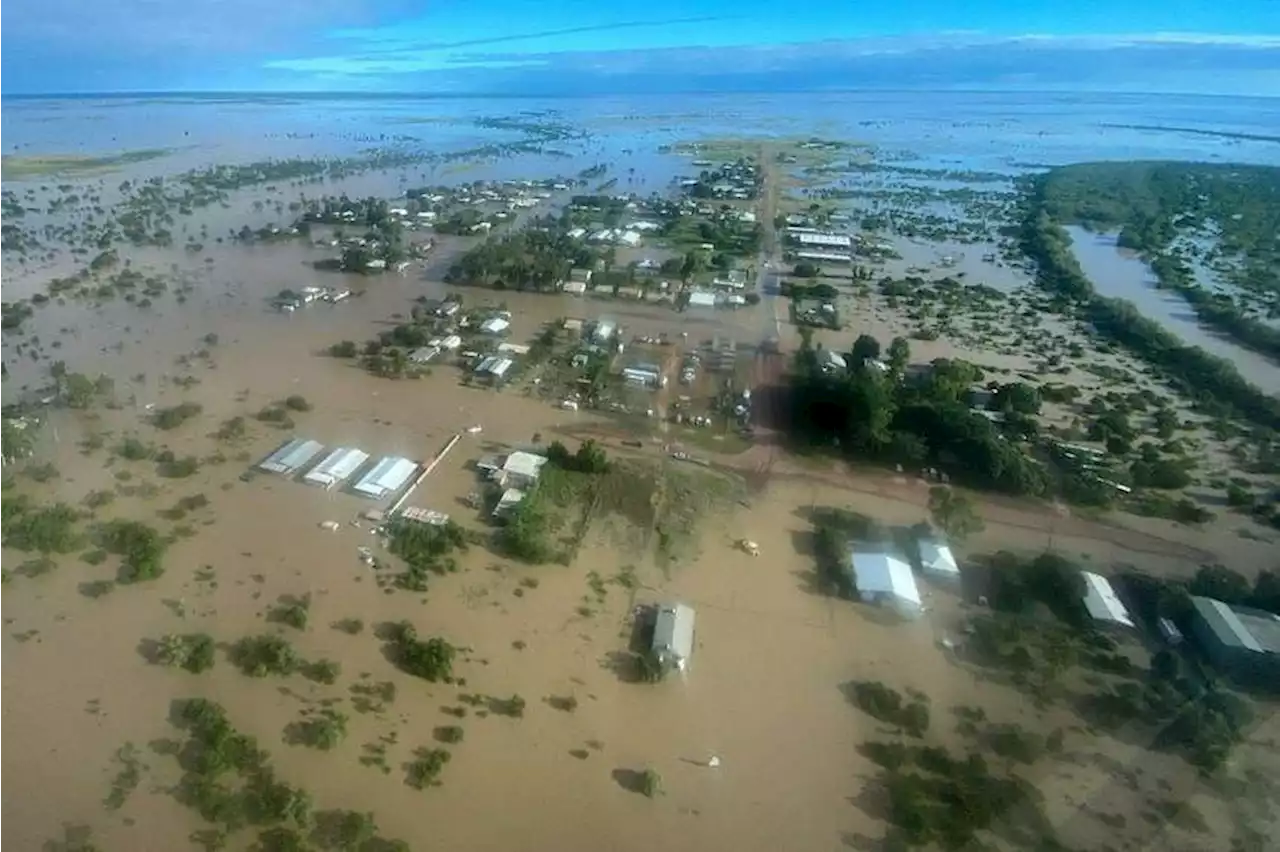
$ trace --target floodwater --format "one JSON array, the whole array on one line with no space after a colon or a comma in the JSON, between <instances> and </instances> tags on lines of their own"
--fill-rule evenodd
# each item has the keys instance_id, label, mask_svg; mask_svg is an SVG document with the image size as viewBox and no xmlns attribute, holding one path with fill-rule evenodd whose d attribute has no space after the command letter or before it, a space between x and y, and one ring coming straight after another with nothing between
<instances>
[{"instance_id":1,"label":"floodwater","mask_svg":"<svg viewBox=\"0 0 1280 852\"><path fill-rule=\"evenodd\" d=\"M1280 395L1280 367L1262 356L1203 326L1187 303L1175 292L1158 288L1154 275L1144 261L1118 248L1115 234L1097 234L1078 226L1067 226L1074 252L1084 272L1101 295L1133 302L1142 314L1160 323L1164 328L1190 345L1198 346L1233 363L1243 377L1269 393Z\"/></svg>"},{"instance_id":2,"label":"floodwater","mask_svg":"<svg viewBox=\"0 0 1280 852\"><path fill-rule=\"evenodd\" d=\"M923 520L926 483L886 484L876 472L839 471L851 491L793 471L723 516L704 519L700 551L666 573L596 529L573 566L521 566L474 547L457 574L433 579L429 593L384 593L356 557L370 532L348 524L368 503L268 476L241 481L245 467L289 437L250 416L285 395L300 393L315 404L294 430L323 443L426 459L463 427L479 424L413 495L411 505L447 512L472 529L486 528L462 502L476 485L469 461L500 446L600 424L591 412L565 412L525 395L461 387L449 365L420 380L382 381L318 352L340 340L366 341L410 310L413 298L447 293L438 275L467 240L445 240L427 267L370 278L317 273L309 264L330 252L294 243L125 252L137 267L195 283L182 305L169 294L152 306L51 304L37 311L23 335L5 335L6 393L43 382L50 359L65 359L70 370L116 377L123 409L54 413L45 448L62 477L33 488L40 498L79 505L88 491L147 481L159 494L121 495L98 516L149 520L182 497L204 493L211 505L187 518L195 534L174 542L163 579L90 599L81 584L112 577L112 562L93 568L69 554L47 576L16 576L5 589L3 720L7 730L4 842L18 849L38 849L67 823L90 825L103 849L185 849L201 824L169 795L178 767L147 744L176 735L166 721L171 698L203 695L223 703L236 726L258 737L283 779L306 786L321 807L374 811L384 835L408 840L414 849L638 849L660 842L677 850L872 848L884 831L874 768L856 749L882 727L850 706L840 687L855 679L929 691L939 743L955 736L944 721L952 704L983 705L992 719L1045 726L1021 696L949 664L937 645L959 607L949 593L929 592L930 616L911 626L886 622L873 611L812 593L809 528L796 507L839 504L903 524ZM271 205L302 192L398 193L422 182L567 175L602 161L614 163L619 192L660 189L689 164L655 147L699 135L845 136L911 152L911 165L1020 171L1016 165L1118 156L1186 156L1277 161L1274 145L1097 127L1110 120L1253 131L1273 106L1252 101L1021 96L865 94L654 99L525 100L166 98L4 102L8 149L18 154L106 152L161 145L179 153L126 172L135 178L199 164L313 154L348 154L382 143L453 151L515 136L509 131L473 128L472 118L530 112L586 124L590 137L547 142L573 159L544 154L351 178L348 182L240 193L229 208L200 211L183 224L193 233L280 222ZM1203 562L1260 565L1268 544L1148 522L1149 534L1079 519L1050 520L1036 507L983 504L988 528L970 547L1047 547L1184 575ZM214 671L195 677L146 664L138 643L170 633L208 632L221 642L275 629L262 616L281 594L313 596L310 629L290 634L304 658L333 658L343 667L337 686L244 678L220 655ZM615 300L460 290L467 302L507 302L520 341L553 317L615 315L638 333L726 334L754 344L772 307L699 315ZM633 604L676 598L698 608L698 645L689 674L658 686L631 683L614 669ZM469 649L457 667L466 687L430 685L397 672L371 628L399 618ZM81 439L141 434L181 455L226 454L187 480L158 479L152 466L81 451ZM330 753L285 745L281 733L306 701L335 700L351 717L348 738ZM403 763L444 724L465 728L439 788L417 792L404 785ZM1031 776L1083 829L1079 849L1114 838L1096 817L1071 812L1082 785L1106 790L1106 772L1064 781L1038 766ZM979 260L985 246L910 246L903 266L955 253L968 281L1016 287L1021 273ZM269 295L309 284L347 285L364 296L283 315L266 309ZM102 809L116 770L110 756L127 741L144 750L144 779L119 813ZM445 715L463 692L526 698L525 718ZM396 682L400 696L380 714L355 713L347 688L361 680ZM142 425L144 405L202 404L200 418L170 433ZM583 615L591 570L607 579L633 567L640 584L633 594L616 584ZM666 793L652 801L625 789L631 774L649 766L660 772ZM230 416L249 416L250 437L229 448L208 436ZM360 764L363 746L393 735L386 772ZM1117 744L1082 733L1068 753L1103 752ZM53 270L30 270L16 283L21 296L46 283ZM352 637L328 627L339 618L363 618L366 631ZM754 560L729 545L749 532L764 552ZM15 355L17 344L40 336L42 361ZM918 343L922 358L950 354L946 340ZM1168 779L1190 770L1145 753ZM858 316L877 334L900 333L885 320ZM573 695L575 711L557 710L547 699ZM200 379L185 391L167 380L178 373ZM210 355L179 366L176 358L207 347ZM116 184L125 174L68 181ZM1209 802L1205 818L1229 823ZM217 583L194 579L208 565ZM27 556L5 552L6 569ZM841 349L862 329L847 328Z\"/></svg>"}]
</instances>

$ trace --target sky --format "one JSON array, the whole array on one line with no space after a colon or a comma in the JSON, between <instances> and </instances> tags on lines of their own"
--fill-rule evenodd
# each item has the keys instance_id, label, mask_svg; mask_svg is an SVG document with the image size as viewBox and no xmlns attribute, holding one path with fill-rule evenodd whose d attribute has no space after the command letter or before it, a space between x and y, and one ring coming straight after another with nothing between
<instances>
[{"instance_id":1,"label":"sky","mask_svg":"<svg viewBox=\"0 0 1280 852\"><path fill-rule=\"evenodd\" d=\"M378 91L473 94L569 94L889 88L1155 91L1280 96L1280 0L899 0L872 4L843 0L654 0L624 5L588 0L81 0L7 0L0 29L0 90L5 94L156 91Z\"/></svg>"}]
</instances>

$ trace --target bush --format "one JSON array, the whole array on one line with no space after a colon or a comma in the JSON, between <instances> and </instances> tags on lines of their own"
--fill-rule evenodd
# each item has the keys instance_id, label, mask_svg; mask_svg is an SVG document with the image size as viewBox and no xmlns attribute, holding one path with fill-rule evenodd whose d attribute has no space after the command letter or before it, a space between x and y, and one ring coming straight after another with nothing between
<instances>
[{"instance_id":1,"label":"bush","mask_svg":"<svg viewBox=\"0 0 1280 852\"><path fill-rule=\"evenodd\" d=\"M452 744L456 744L462 742L464 735L464 730L460 726L453 725L449 726L440 726L435 729L434 733L435 739L443 743Z\"/></svg>"},{"instance_id":2,"label":"bush","mask_svg":"<svg viewBox=\"0 0 1280 852\"><path fill-rule=\"evenodd\" d=\"M282 637L270 635L262 635L255 637L244 637L231 648L231 660L246 675L260 678L269 675L287 676L295 672L300 666L302 661L290 643Z\"/></svg>"},{"instance_id":3,"label":"bush","mask_svg":"<svg viewBox=\"0 0 1280 852\"><path fill-rule=\"evenodd\" d=\"M929 708L925 700L904 702L902 695L892 688L880 682L864 682L853 682L851 692L854 703L865 712L877 719L904 729L911 736L922 737L928 729L930 722Z\"/></svg>"},{"instance_id":4,"label":"bush","mask_svg":"<svg viewBox=\"0 0 1280 852\"><path fill-rule=\"evenodd\" d=\"M260 410L256 416L259 421L276 425L286 428L294 423L286 408L276 405L269 405Z\"/></svg>"},{"instance_id":5,"label":"bush","mask_svg":"<svg viewBox=\"0 0 1280 852\"><path fill-rule=\"evenodd\" d=\"M335 622L331 626L335 629L350 635L359 635L363 630L365 625L362 619L356 618L346 618Z\"/></svg>"},{"instance_id":6,"label":"bush","mask_svg":"<svg viewBox=\"0 0 1280 852\"><path fill-rule=\"evenodd\" d=\"M304 664L302 668L303 675L308 679L326 685L333 685L341 674L340 664L331 660L323 659Z\"/></svg>"},{"instance_id":7,"label":"bush","mask_svg":"<svg viewBox=\"0 0 1280 852\"><path fill-rule=\"evenodd\" d=\"M306 398L300 395L290 395L284 401L285 408L297 412L305 412L310 411L313 407Z\"/></svg>"},{"instance_id":8,"label":"bush","mask_svg":"<svg viewBox=\"0 0 1280 852\"><path fill-rule=\"evenodd\" d=\"M82 536L77 533L75 525L79 518L79 512L63 503L37 508L26 498L9 498L4 500L3 510L0 514L0 524L5 546L17 550L47 553L66 553L78 548L82 542Z\"/></svg>"},{"instance_id":9,"label":"bush","mask_svg":"<svg viewBox=\"0 0 1280 852\"><path fill-rule=\"evenodd\" d=\"M300 597L284 596L279 604L271 609L267 620L285 624L299 630L305 630L308 624L311 599L309 594Z\"/></svg>"},{"instance_id":10,"label":"bush","mask_svg":"<svg viewBox=\"0 0 1280 852\"><path fill-rule=\"evenodd\" d=\"M123 557L118 580L123 583L141 582L158 578L164 573L163 558L169 543L153 528L136 521L118 520L98 526L96 533L99 546L110 553Z\"/></svg>"},{"instance_id":11,"label":"bush","mask_svg":"<svg viewBox=\"0 0 1280 852\"><path fill-rule=\"evenodd\" d=\"M639 780L639 792L649 798L653 798L662 792L662 781L661 777L657 771L651 768L647 768L641 772Z\"/></svg>"},{"instance_id":12,"label":"bush","mask_svg":"<svg viewBox=\"0 0 1280 852\"><path fill-rule=\"evenodd\" d=\"M420 749L415 753L416 759L408 765L406 783L410 786L419 790L439 784L438 777L451 758L451 754L445 749Z\"/></svg>"},{"instance_id":13,"label":"bush","mask_svg":"<svg viewBox=\"0 0 1280 852\"><path fill-rule=\"evenodd\" d=\"M121 444L117 450L118 454L127 460L138 461L149 459L153 455L154 449L137 438L130 437L125 439Z\"/></svg>"},{"instance_id":14,"label":"bush","mask_svg":"<svg viewBox=\"0 0 1280 852\"><path fill-rule=\"evenodd\" d=\"M189 402L184 402L176 406L156 410L152 416L152 424L158 428L165 430L171 430L179 427L189 420L199 415L203 410L200 404Z\"/></svg>"},{"instance_id":15,"label":"bush","mask_svg":"<svg viewBox=\"0 0 1280 852\"><path fill-rule=\"evenodd\" d=\"M424 641L417 638L416 630L409 622L402 622L394 626L392 640L392 647L397 665L408 673L432 682L443 682L448 683L452 681L452 665L458 650L443 638L435 637Z\"/></svg>"},{"instance_id":16,"label":"bush","mask_svg":"<svg viewBox=\"0 0 1280 852\"><path fill-rule=\"evenodd\" d=\"M328 350L328 354L333 357L340 358L355 358L358 354L358 347L353 341L345 340L341 342L331 345Z\"/></svg>"},{"instance_id":17,"label":"bush","mask_svg":"<svg viewBox=\"0 0 1280 852\"><path fill-rule=\"evenodd\" d=\"M200 673L212 668L215 662L215 641L206 634L191 634L181 635L171 634L166 636L158 643L157 658L162 665L182 668L193 673Z\"/></svg>"},{"instance_id":18,"label":"bush","mask_svg":"<svg viewBox=\"0 0 1280 852\"><path fill-rule=\"evenodd\" d=\"M200 463L198 458L194 456L186 456L188 457L167 459L160 462L157 467L157 475L166 478L184 478L194 475L199 469Z\"/></svg>"},{"instance_id":19,"label":"bush","mask_svg":"<svg viewBox=\"0 0 1280 852\"><path fill-rule=\"evenodd\" d=\"M347 735L348 716L330 708L324 708L315 714L296 722L291 723L286 727L285 736L286 742L292 745L301 745L325 751L329 751L338 746Z\"/></svg>"}]
</instances>

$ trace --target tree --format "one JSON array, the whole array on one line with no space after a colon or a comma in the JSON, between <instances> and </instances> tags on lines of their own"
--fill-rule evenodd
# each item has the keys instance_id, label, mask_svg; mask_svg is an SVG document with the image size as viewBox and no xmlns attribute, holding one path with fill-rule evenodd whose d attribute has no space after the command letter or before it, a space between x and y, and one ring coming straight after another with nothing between
<instances>
[{"instance_id":1,"label":"tree","mask_svg":"<svg viewBox=\"0 0 1280 852\"><path fill-rule=\"evenodd\" d=\"M930 489L929 506L934 522L944 530L951 539L962 541L971 535L982 531L984 525L982 520L967 497L945 486L935 486Z\"/></svg>"},{"instance_id":2,"label":"tree","mask_svg":"<svg viewBox=\"0 0 1280 852\"><path fill-rule=\"evenodd\" d=\"M1256 577L1253 592L1250 599L1250 605L1257 608L1280 615L1280 571L1262 570Z\"/></svg>"},{"instance_id":3,"label":"tree","mask_svg":"<svg viewBox=\"0 0 1280 852\"><path fill-rule=\"evenodd\" d=\"M892 340L888 350L889 365L894 375L901 375L909 362L910 356L910 344L905 338L899 336Z\"/></svg>"},{"instance_id":4,"label":"tree","mask_svg":"<svg viewBox=\"0 0 1280 852\"><path fill-rule=\"evenodd\" d=\"M807 261L803 261L796 264L793 270L793 276L801 278L811 278L818 277L820 273L820 269L817 265Z\"/></svg>"},{"instance_id":5,"label":"tree","mask_svg":"<svg viewBox=\"0 0 1280 852\"><path fill-rule=\"evenodd\" d=\"M881 350L879 342L873 337L864 333L855 340L851 349L851 365L860 366L867 360L874 360L879 358Z\"/></svg>"},{"instance_id":6,"label":"tree","mask_svg":"<svg viewBox=\"0 0 1280 852\"><path fill-rule=\"evenodd\" d=\"M68 407L78 409L85 409L89 407L93 400L96 390L94 383L82 373L70 373L65 375L62 385L62 398Z\"/></svg>"},{"instance_id":7,"label":"tree","mask_svg":"<svg viewBox=\"0 0 1280 852\"><path fill-rule=\"evenodd\" d=\"M1250 597L1250 589L1247 579L1241 574L1222 565L1205 565L1200 568L1188 585L1190 595L1211 598L1228 604L1239 605L1246 604Z\"/></svg>"}]
</instances>

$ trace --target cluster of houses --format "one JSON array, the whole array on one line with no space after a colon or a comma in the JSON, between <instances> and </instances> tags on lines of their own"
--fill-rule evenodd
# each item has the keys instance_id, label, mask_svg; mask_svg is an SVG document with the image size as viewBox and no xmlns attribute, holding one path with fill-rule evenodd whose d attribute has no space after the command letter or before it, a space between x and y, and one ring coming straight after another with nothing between
<instances>
[{"instance_id":1,"label":"cluster of houses","mask_svg":"<svg viewBox=\"0 0 1280 852\"><path fill-rule=\"evenodd\" d=\"M337 304L345 301L350 298L351 292L348 288L340 287L329 287L307 286L298 291L285 290L278 294L272 301L273 306L279 311L290 313L312 304L319 303Z\"/></svg>"},{"instance_id":2,"label":"cluster of houses","mask_svg":"<svg viewBox=\"0 0 1280 852\"><path fill-rule=\"evenodd\" d=\"M325 446L317 441L296 437L285 443L257 464L257 470L328 490L342 487L355 495L381 501L395 495L412 482L422 466L417 462L400 456L389 455L372 462L369 454L356 447L337 447L325 452Z\"/></svg>"},{"instance_id":3,"label":"cluster of houses","mask_svg":"<svg viewBox=\"0 0 1280 852\"><path fill-rule=\"evenodd\" d=\"M725 163L700 173L699 177L680 180L680 185L688 194L696 198L706 198L726 200L750 200L757 196L760 180L759 167L754 160L743 158L730 163ZM695 165L704 164L711 167L710 161L695 161Z\"/></svg>"}]
</instances>

